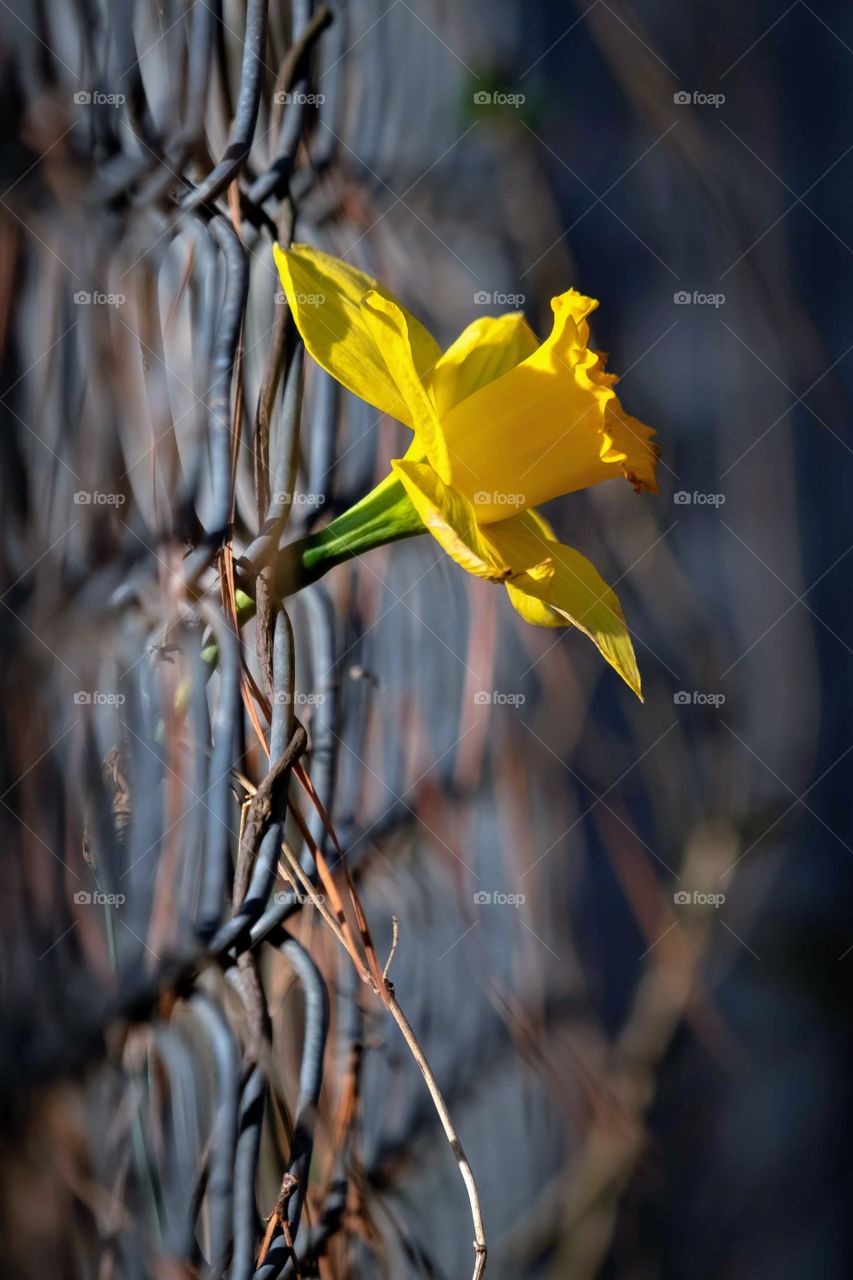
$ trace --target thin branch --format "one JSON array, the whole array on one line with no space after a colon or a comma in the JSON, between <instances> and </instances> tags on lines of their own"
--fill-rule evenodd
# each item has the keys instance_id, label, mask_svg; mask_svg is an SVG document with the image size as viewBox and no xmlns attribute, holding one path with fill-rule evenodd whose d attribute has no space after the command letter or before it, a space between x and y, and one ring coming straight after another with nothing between
<instances>
[{"instance_id":1,"label":"thin branch","mask_svg":"<svg viewBox=\"0 0 853 1280\"><path fill-rule=\"evenodd\" d=\"M397 949L399 938L399 924L397 916L392 916L392 945L382 975L383 982L387 985L389 972Z\"/></svg>"},{"instance_id":2,"label":"thin branch","mask_svg":"<svg viewBox=\"0 0 853 1280\"><path fill-rule=\"evenodd\" d=\"M398 1025L427 1085L465 1185L470 1204L475 1236L473 1244L475 1251L475 1261L473 1280L479 1280L485 1274L487 1251L479 1195L474 1175L451 1119L447 1106L431 1068L413 1030L398 1003L392 986L387 984L384 1001Z\"/></svg>"},{"instance_id":3,"label":"thin branch","mask_svg":"<svg viewBox=\"0 0 853 1280\"><path fill-rule=\"evenodd\" d=\"M367 967L356 964L361 974L392 1014L424 1078L467 1191L474 1229L475 1262L472 1280L481 1280L486 1268L487 1250L479 1194L473 1172L456 1131L437 1081L423 1050L396 997L393 985L386 978L397 947L398 937L398 921L393 917L392 947L379 986L373 978L374 971L378 976L378 962L361 904L348 871L345 859L330 819L317 795L307 770L297 763L294 772L316 809L340 856L367 956ZM352 957L352 950L337 930L339 940ZM316 859L319 851L312 840L309 846ZM300 824L305 836L308 832L303 820ZM299 816L296 807L292 806L295 816Z\"/></svg>"}]
</instances>

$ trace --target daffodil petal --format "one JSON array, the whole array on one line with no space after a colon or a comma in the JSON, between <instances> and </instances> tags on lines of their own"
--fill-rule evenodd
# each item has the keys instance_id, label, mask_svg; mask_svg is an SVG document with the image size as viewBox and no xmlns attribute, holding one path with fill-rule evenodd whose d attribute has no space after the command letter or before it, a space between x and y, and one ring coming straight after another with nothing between
<instances>
[{"instance_id":1,"label":"daffodil petal","mask_svg":"<svg viewBox=\"0 0 853 1280\"><path fill-rule=\"evenodd\" d=\"M556 544L559 549L555 554L555 574L544 590L540 583L533 583L530 594L547 595L547 603L590 638L607 661L642 701L641 682L633 646L617 595L607 585L590 562L577 551L562 544Z\"/></svg>"},{"instance_id":2,"label":"daffodil petal","mask_svg":"<svg viewBox=\"0 0 853 1280\"><path fill-rule=\"evenodd\" d=\"M550 561L552 547L559 544L550 535L550 528L538 512L529 511L510 516L503 520L481 528L481 536L495 558L511 566L513 577L532 572ZM547 576L537 571L536 577Z\"/></svg>"},{"instance_id":3,"label":"daffodil petal","mask_svg":"<svg viewBox=\"0 0 853 1280\"><path fill-rule=\"evenodd\" d=\"M605 413L605 429L600 456L605 463L616 463L624 476L634 487L636 491L659 492L655 472L660 452L659 447L651 439L655 432L639 420L626 413L618 399L616 395L608 404Z\"/></svg>"},{"instance_id":4,"label":"daffodil petal","mask_svg":"<svg viewBox=\"0 0 853 1280\"><path fill-rule=\"evenodd\" d=\"M547 591L544 586L555 574L554 560L547 545L557 539L549 523L536 511L531 509L506 521L488 527L487 534L497 531L503 547L507 550L514 543L515 567L530 561L533 566L507 580L505 584L512 605L525 621L533 625L556 627L568 626L566 618L546 602ZM542 588L542 597L532 594L518 583L529 580L538 584L537 589ZM520 536L525 539L519 548Z\"/></svg>"},{"instance_id":5,"label":"daffodil petal","mask_svg":"<svg viewBox=\"0 0 853 1280\"><path fill-rule=\"evenodd\" d=\"M468 572L476 576L496 582L505 581L511 572L509 566L502 562L482 536L477 524L475 509L460 493L445 484L429 464L402 459L392 461L391 466L399 477L424 525L452 559Z\"/></svg>"},{"instance_id":6,"label":"daffodil petal","mask_svg":"<svg viewBox=\"0 0 853 1280\"><path fill-rule=\"evenodd\" d=\"M549 527L536 512L526 513L488 526L480 532L484 542L489 543L493 556L503 558L514 570L506 585L513 605L527 621L550 626L569 623L577 627L591 639L606 660L642 699L640 679L633 647L618 598L591 563L578 551L542 534ZM549 561L552 572L543 574L539 568Z\"/></svg>"},{"instance_id":7,"label":"daffodil petal","mask_svg":"<svg viewBox=\"0 0 853 1280\"><path fill-rule=\"evenodd\" d=\"M394 301L371 289L363 298L362 306L364 318L378 348L382 352L389 373L410 414L407 420L415 432L415 443L421 446L428 460L443 481L449 481L450 466L444 436L434 404L414 364L406 314Z\"/></svg>"},{"instance_id":8,"label":"daffodil petal","mask_svg":"<svg viewBox=\"0 0 853 1280\"><path fill-rule=\"evenodd\" d=\"M469 324L438 361L429 380L438 413L444 413L475 392L509 371L535 352L540 343L520 311L495 317L482 317Z\"/></svg>"},{"instance_id":9,"label":"daffodil petal","mask_svg":"<svg viewBox=\"0 0 853 1280\"><path fill-rule=\"evenodd\" d=\"M286 250L275 244L274 255L284 289L297 327L309 352L316 362L341 384L372 405L414 429L411 411L389 369L386 352L377 347L373 326L366 317L362 302L366 294L373 292L397 307L404 317L403 339L408 346L411 362L421 379L426 377L442 355L438 344L416 318L406 311L373 279L345 263L309 246L297 244Z\"/></svg>"},{"instance_id":10,"label":"daffodil petal","mask_svg":"<svg viewBox=\"0 0 853 1280\"><path fill-rule=\"evenodd\" d=\"M555 627L566 627L568 624L566 619L543 600L525 590L515 582L507 581L506 587L509 598L514 608L526 622L533 625Z\"/></svg>"},{"instance_id":11,"label":"daffodil petal","mask_svg":"<svg viewBox=\"0 0 853 1280\"><path fill-rule=\"evenodd\" d=\"M531 508L523 513L522 519L524 520L525 524L540 536L551 541L558 541L557 536L552 526L542 514L538 510Z\"/></svg>"}]
</instances>

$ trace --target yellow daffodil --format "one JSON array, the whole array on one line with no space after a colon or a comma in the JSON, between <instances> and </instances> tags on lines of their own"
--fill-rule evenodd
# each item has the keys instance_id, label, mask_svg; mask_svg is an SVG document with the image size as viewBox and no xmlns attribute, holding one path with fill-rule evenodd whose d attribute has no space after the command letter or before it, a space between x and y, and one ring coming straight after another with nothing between
<instances>
[{"instance_id":1,"label":"yellow daffodil","mask_svg":"<svg viewBox=\"0 0 853 1280\"><path fill-rule=\"evenodd\" d=\"M415 317L372 279L343 262L305 245L275 248L276 263L298 329L312 358L343 386L413 430L413 440L404 458L392 460L390 474L364 499L299 546L304 571L314 578L333 564L379 544L428 530L455 562L474 575L504 585L516 610L529 622L547 626L575 625L591 638L605 658L639 696L640 682L633 649L617 597L581 553L561 543L534 505L620 475L639 489L655 490L656 449L650 429L624 412L613 388L616 378L605 371L605 357L589 348L588 316L599 304L571 289L552 300L552 334L541 344L520 312L474 320L445 352Z\"/></svg>"}]
</instances>

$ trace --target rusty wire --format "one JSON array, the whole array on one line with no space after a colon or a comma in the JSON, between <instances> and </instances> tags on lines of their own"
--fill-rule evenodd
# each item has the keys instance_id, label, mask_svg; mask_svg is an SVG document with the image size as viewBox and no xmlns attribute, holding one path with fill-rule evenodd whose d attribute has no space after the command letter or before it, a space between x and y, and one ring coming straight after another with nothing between
<instances>
[{"instance_id":1,"label":"rusty wire","mask_svg":"<svg viewBox=\"0 0 853 1280\"><path fill-rule=\"evenodd\" d=\"M709 714L675 717L673 690L703 688L723 669L750 742L805 794L821 725L811 701L782 701L764 668L763 622L724 594L737 549L696 522L680 544L669 509L602 492L561 505L554 522L617 578L636 637L648 701L642 710L620 700L579 646L520 628L421 539L312 587L284 607L261 571L254 619L234 629L240 556L262 566L274 548L365 492L392 429L306 362L272 265L272 240L307 239L383 278L447 341L470 319L473 290L524 283L531 322L568 283L595 291L609 256L627 320L602 306L609 346L633 349L630 394L647 403L675 468L687 433L670 401L695 407L694 350L671 318L672 280L647 251L696 266L688 246L704 225L686 211L698 191L715 207L712 237L731 261L784 212L761 203L707 124L683 114L673 130L670 73L690 21L645 27L629 8L580 5L565 40L557 7L419 5L210 0L28 0L0 12L4 136L0 206L2 472L0 829L3 838L0 1271L16 1276L231 1276L456 1274L471 1233L449 1185L433 1107L346 955L338 957L309 897L320 893L310 846L337 859L319 809L291 779L297 753L336 829L387 955L393 913L402 919L395 978L448 1096L475 1136L494 1228L497 1275L539 1275L548 1256L575 1278L599 1273L630 1178L655 1163L646 1128L658 1073L685 1023L715 1072L742 1060L698 973L711 947L725 976L750 957L749 921L771 880L761 881L727 936L710 915L674 916L671 885L715 887L767 833L788 830L789 790ZM514 38L522 74L551 49L551 117L578 135L572 165L599 192L630 171L639 231L618 222L589 191L570 192L560 133L532 115L512 130L457 118L449 109L505 58ZM733 473L729 508L796 556L791 496L800 484L777 385L769 396L776 466ZM722 459L741 454L753 382L732 342L703 444ZM800 316L783 257L745 291L743 333L777 333L779 315ZM818 682L810 618L795 610L776 654L806 689ZM475 719L471 697L509 684L527 700L525 715ZM477 889L524 888L529 913L473 912ZM730 6L731 63L762 36L754 12ZM605 81L608 65L617 77L592 105L566 96L570 67ZM580 120L607 140L587 174ZM567 231L577 223L590 232L583 278ZM660 244L655 233L675 190L684 205ZM278 864L284 834L306 883ZM707 80L721 72L695 20ZM841 430L837 405L820 409Z\"/></svg>"},{"instance_id":2,"label":"rusty wire","mask_svg":"<svg viewBox=\"0 0 853 1280\"><path fill-rule=\"evenodd\" d=\"M26 699L28 731L8 733L3 817L27 862L15 859L20 918L6 921L6 951L19 977L4 993L10 1024L31 1028L1 1072L13 1109L37 1109L44 1088L108 1060L119 1074L91 1089L105 1134L91 1176L113 1190L113 1209L73 1247L84 1270L143 1276L164 1256L197 1274L252 1277L263 1232L255 1195L267 1116L275 1106L281 1167L294 1189L273 1228L264 1276L288 1274L292 1255L304 1262L341 1220L346 1168L340 1165L313 1238L301 1228L324 1063L329 995L319 968L285 924L304 912L306 900L278 875L291 769L306 749L306 735L294 712L294 630L281 602L258 593L257 660L246 656L235 628L231 545L281 536L299 477L303 359L289 317L278 303L270 243L291 235L297 206L290 180L298 169L304 193L310 189L317 107L309 95L318 42L333 16L325 5L168 3L139 3L38 5L3 23L4 97L14 146L4 169L3 256L18 301L5 294L2 412L6 439L4 596L8 726L22 724L20 699ZM270 984L281 986L281 961L269 972L271 951L296 975L303 993L304 1026L288 1014L301 1060L291 1123L284 1081L271 1062ZM320 716L312 732L313 781L328 804L334 753ZM25 1230L7 1245L12 1266L40 1271L52 1242L33 1243ZM327 670L335 662L319 588L305 612ZM25 956L43 957L36 992L25 975ZM224 1011L225 986L236 988L241 1014ZM29 642L38 627L44 638L36 653ZM333 429L328 410L316 430Z\"/></svg>"}]
</instances>

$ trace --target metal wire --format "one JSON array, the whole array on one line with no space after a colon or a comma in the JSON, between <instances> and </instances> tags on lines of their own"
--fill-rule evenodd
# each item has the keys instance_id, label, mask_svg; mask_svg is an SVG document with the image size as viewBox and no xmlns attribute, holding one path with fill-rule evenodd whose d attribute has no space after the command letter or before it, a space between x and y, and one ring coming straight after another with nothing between
<instances>
[{"instance_id":1,"label":"metal wire","mask_svg":"<svg viewBox=\"0 0 853 1280\"><path fill-rule=\"evenodd\" d=\"M332 864L338 854L292 773L297 757L330 812L383 955L396 914L402 939L393 978L466 1137L500 1241L489 1274L540 1279L563 1236L569 1201L609 1213L633 1166L614 1157L601 1195L595 1157L621 1134L642 1130L655 1076L683 1016L669 980L670 873L716 885L761 831L783 830L791 801L847 751L846 726L833 749L802 699L780 699L761 633L780 616L778 670L816 682L814 626L784 595L761 621L725 601L733 548L698 508L679 524L611 491L573 498L548 516L619 584L639 652L648 699L641 715L614 691L579 639L523 628L425 538L343 568L294 600L278 601L264 568L278 544L366 492L402 438L306 359L274 271L272 241L305 240L352 260L396 289L444 343L476 315L478 289L524 286L527 318L546 331L549 295L572 285L602 296L602 346L629 352L626 403L646 404L667 445L695 430L707 457L738 457L755 390L743 349L713 365L714 407L696 406L698 310L673 316L660 209L679 208L666 230L697 285L738 240L768 250L785 207L763 207L753 179L727 183L718 151L682 143L698 113L672 118L673 87L661 79L692 19L660 14L650 34L626 7L595 4L567 17L554 5L209 0L29 0L0 7L0 494L0 847L4 851L0 984L6 1033L0 1053L0 1272L14 1276L256 1275L455 1275L471 1236L421 1082L388 1027L361 1006L352 967L340 970L306 892L279 865L285 836L316 895L324 893L290 804ZM816 457L785 453L788 404L767 396L774 465L746 472L740 518L778 511L767 538L796 564L796 485L828 489ZM673 718L673 681L698 690L725 669L755 750L775 763L771 774L710 717ZM741 332L778 340L778 315L803 318L784 252L761 280ZM470 116L472 94L512 60L533 114ZM746 68L770 53L757 9L729 4L723 33ZM717 958L728 982L768 888L760 881ZM842 341L813 369L821 416L844 434L843 399L827 375ZM477 695L510 687L525 711L481 721ZM472 910L477 892L522 890L528 911ZM245 571L256 583L255 616L235 626L233 593ZM698 18L697 86L720 77ZM697 192L719 211L719 243L692 212ZM610 209L589 191L609 192L621 166L632 195ZM611 1223L597 1220L580 1240L605 1248ZM350 1115L343 1083L355 1058L357 1104ZM818 585L845 541L797 586ZM729 1172L745 1162L726 1151L723 1208L730 1213ZM683 924L693 951L702 955L706 926ZM819 887L812 856L790 883Z\"/></svg>"},{"instance_id":2,"label":"metal wire","mask_svg":"<svg viewBox=\"0 0 853 1280\"><path fill-rule=\"evenodd\" d=\"M10 506L4 650L28 688L40 690L25 755L52 719L63 726L56 750L3 762L13 784L5 794L20 837L42 850L57 902L65 903L64 934L50 943L39 923L40 881L21 871L24 934L11 928L7 945L44 954L65 993L53 1017L31 1019L13 1092L19 1096L95 1061L131 1059L140 1078L170 1080L174 1122L158 1155L148 1140L162 1125L158 1090L146 1091L146 1123L133 1121L131 1147L110 1144L101 1168L120 1171L126 1202L141 1214L137 1256L119 1241L102 1246L127 1275L142 1273L159 1246L209 1276L251 1277L260 1240L258 1182L271 1106L286 1107L287 1084L273 1071L264 959L279 950L297 974L304 993L304 1033L291 1013L292 1031L302 1042L293 1133L281 1152L278 1178L289 1171L297 1186L283 1221L300 1247L329 1012L321 970L280 922L304 910L304 894L275 889L292 766L305 749L305 734L294 714L295 653L292 625L281 603L258 597L258 708L268 699L269 761L259 770L257 739L243 717L244 697L255 678L219 585L232 544L276 546L289 519L299 471L304 355L283 307L273 307L280 342L269 344L267 323L254 341L269 352L261 379L248 383L250 264L258 264L259 316L276 294L269 244L294 221L290 179L317 120L309 101L316 43L331 20L329 9L301 0L269 25L269 0L249 0L242 22L231 5L123 0L122 5L36 5L2 35L20 47L18 116L25 105L35 126L34 160L23 150L11 160L3 234L24 303L29 295L52 325L38 384L30 341L15 321L3 368ZM319 720L316 784L329 804L335 746ZM306 625L323 633L322 670L335 666L329 615L315 598ZM214 975L235 981L245 1014L245 1035L233 1027ZM51 779L64 795L32 825L26 816L35 792ZM47 421L58 399L66 404L67 430L55 435ZM59 539L50 522L60 500L72 516ZM244 511L237 491L247 478L256 492L255 512ZM61 51L70 33L79 36L79 68ZM255 432L253 395L260 384L264 424ZM228 127L225 146L211 142L217 115ZM25 983L10 999L23 1010L33 998ZM45 632L40 654L29 649L34 622ZM64 625L58 581L73 602ZM259 131L260 115L273 122L271 145ZM33 513L36 487L51 500ZM54 543L42 554L33 548L43 535Z\"/></svg>"}]
</instances>

